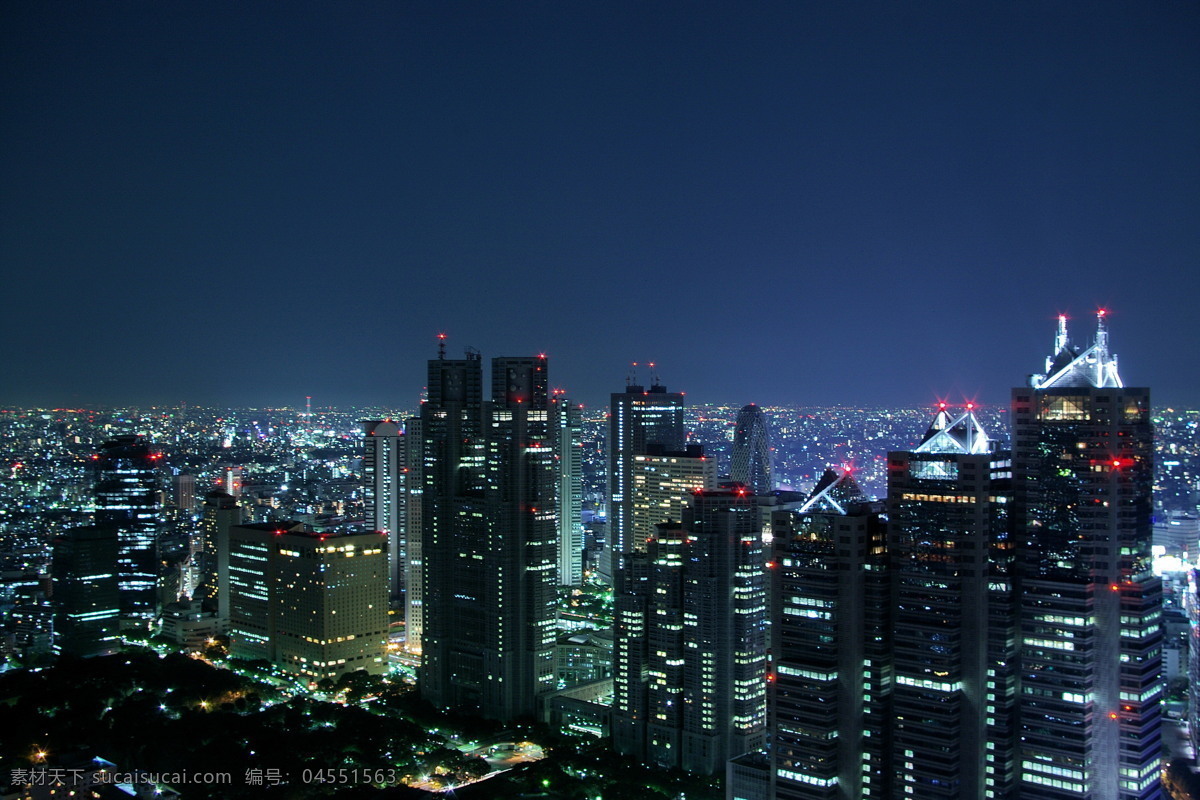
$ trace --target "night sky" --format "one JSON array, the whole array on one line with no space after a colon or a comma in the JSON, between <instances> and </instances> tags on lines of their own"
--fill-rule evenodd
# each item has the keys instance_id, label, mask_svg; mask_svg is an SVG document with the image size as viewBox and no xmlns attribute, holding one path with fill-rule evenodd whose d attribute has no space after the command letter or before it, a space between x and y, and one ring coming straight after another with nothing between
<instances>
[{"instance_id":1,"label":"night sky","mask_svg":"<svg viewBox=\"0 0 1200 800\"><path fill-rule=\"evenodd\" d=\"M629 362L656 360L664 383L698 402L896 405L967 397L999 405L1048 355L1058 312L1071 313L1076 342L1091 337L1095 307L1109 306L1111 337L1127 385L1150 385L1157 403L1200 407L1200 6L1193 2L797 3L223 3L205 2L6 2L0 26L0 402L51 405L115 404L298 405L414 405L439 331L447 332L451 356L472 345L486 356L548 353L553 383L590 405L623 388Z\"/></svg>"}]
</instances>

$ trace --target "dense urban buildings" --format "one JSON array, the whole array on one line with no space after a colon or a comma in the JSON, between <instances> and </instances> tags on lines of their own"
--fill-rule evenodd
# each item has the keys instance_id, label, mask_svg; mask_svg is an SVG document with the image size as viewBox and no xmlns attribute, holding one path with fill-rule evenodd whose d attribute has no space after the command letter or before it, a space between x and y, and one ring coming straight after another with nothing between
<instances>
[{"instance_id":1,"label":"dense urban buildings","mask_svg":"<svg viewBox=\"0 0 1200 800\"><path fill-rule=\"evenodd\" d=\"M1182 692L1195 683L1196 593L1186 580L1198 547L1199 413L1169 408L1150 414L1148 391L1123 386L1102 320L1090 346L1073 347L1062 320L1046 370L1014 393L1014 411L968 404L922 409L684 407L682 395L632 383L605 409L587 411L549 387L544 357L493 359L490 388L478 352L429 362L428 398L415 417L406 409L0 411L0 438L9 457L0 516L0 652L7 666L45 666L59 653L91 656L144 645L219 654L226 640L235 660L270 662L305 688L358 670L408 677L433 704L505 720L542 718L586 736L612 735L612 747L645 763L728 777L731 796L741 798L1118 798L1158 798L1161 747L1184 737L1173 718L1191 716ZM118 632L119 564L133 565L134 541L154 557L138 574L146 601ZM617 570L595 557L607 531ZM394 594L399 569L405 575L403 626ZM1151 510L1154 542L1162 583L1150 573ZM395 561L381 530L406 547ZM765 440L767 411L776 438Z\"/></svg>"},{"instance_id":2,"label":"dense urban buildings","mask_svg":"<svg viewBox=\"0 0 1200 800\"><path fill-rule=\"evenodd\" d=\"M421 408L424 467L422 552L424 616L419 684L422 694L437 706L466 708L501 721L539 714L545 697L556 688L554 661L558 544L554 444L547 387L548 369L545 357L493 358L490 401L483 401L482 359L475 352L460 360L440 358L429 361L428 400Z\"/></svg>"},{"instance_id":3,"label":"dense urban buildings","mask_svg":"<svg viewBox=\"0 0 1200 800\"><path fill-rule=\"evenodd\" d=\"M1044 372L1013 392L1014 420L1013 452L1020 575L1019 795L1024 798L1094 798L1098 800L1129 800L1160 797L1162 671L1162 581L1151 572L1151 529L1153 450L1149 390L1124 386L1110 349L1103 311L1099 312L1094 343L1084 348L1072 344L1062 317Z\"/></svg>"}]
</instances>

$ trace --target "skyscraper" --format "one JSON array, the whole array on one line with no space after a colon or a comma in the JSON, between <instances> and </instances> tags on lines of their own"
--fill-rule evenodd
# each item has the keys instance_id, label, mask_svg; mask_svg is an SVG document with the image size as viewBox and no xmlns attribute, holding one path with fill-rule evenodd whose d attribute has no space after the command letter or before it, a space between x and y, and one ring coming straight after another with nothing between
<instances>
[{"instance_id":1,"label":"skyscraper","mask_svg":"<svg viewBox=\"0 0 1200 800\"><path fill-rule=\"evenodd\" d=\"M582 517L583 488L582 483L582 426L580 408L556 390L550 406L554 412L555 448L559 520L559 540L558 583L564 586L579 586L583 580L583 551L584 547Z\"/></svg>"},{"instance_id":2,"label":"skyscraper","mask_svg":"<svg viewBox=\"0 0 1200 800\"><path fill-rule=\"evenodd\" d=\"M717 467L715 459L705 456L701 445L688 445L684 451L666 452L656 445L650 445L648 454L635 456L632 461L630 532L631 550L641 551L656 533L659 524L668 520L679 520L684 510L690 506L697 491L717 488Z\"/></svg>"},{"instance_id":3,"label":"skyscraper","mask_svg":"<svg viewBox=\"0 0 1200 800\"><path fill-rule=\"evenodd\" d=\"M629 384L625 391L611 395L608 445L609 449L608 491L609 497L607 542L610 555L610 574L615 578L620 555L638 548L633 532L633 485L634 461L637 456L649 454L651 446L661 448L660 452L682 452L685 446L685 433L683 420L684 398L683 393L668 393L665 387L657 384L646 389L641 385Z\"/></svg>"},{"instance_id":4,"label":"skyscraper","mask_svg":"<svg viewBox=\"0 0 1200 800\"><path fill-rule=\"evenodd\" d=\"M420 653L423 630L423 537L422 532L424 480L423 431L421 418L411 417L405 420L405 435L403 439L404 505L403 510L406 545L404 602L405 606L405 649L411 653Z\"/></svg>"},{"instance_id":5,"label":"skyscraper","mask_svg":"<svg viewBox=\"0 0 1200 800\"><path fill-rule=\"evenodd\" d=\"M751 404L743 407L737 417L732 451L731 476L732 481L748 485L755 494L765 494L774 490L773 463L769 432L763 412L757 405Z\"/></svg>"},{"instance_id":6,"label":"skyscraper","mask_svg":"<svg viewBox=\"0 0 1200 800\"><path fill-rule=\"evenodd\" d=\"M424 465L423 574L424 621L419 689L435 705L474 708L486 716L503 720L539 714L541 699L554 689L554 634L558 544L554 451L547 390L547 363L544 357L492 359L491 402L483 403L481 358L472 351L465 360L436 359L429 362L428 401L421 408Z\"/></svg>"},{"instance_id":7,"label":"skyscraper","mask_svg":"<svg viewBox=\"0 0 1200 800\"><path fill-rule=\"evenodd\" d=\"M919 798L1013 798L1014 762L1016 624L1013 583L1013 554L1010 537L1011 458L985 433L971 407L952 418L943 403L922 442L913 451L888 454L888 536L893 672L890 744L896 793Z\"/></svg>"},{"instance_id":8,"label":"skyscraper","mask_svg":"<svg viewBox=\"0 0 1200 800\"><path fill-rule=\"evenodd\" d=\"M397 422L389 420L368 420L361 423L365 434L363 465L364 513L368 527L372 530L385 533L388 537L389 567L389 593L392 598L399 599L404 591L405 533L403 526L404 475L402 471L404 460L403 432Z\"/></svg>"},{"instance_id":9,"label":"skyscraper","mask_svg":"<svg viewBox=\"0 0 1200 800\"><path fill-rule=\"evenodd\" d=\"M891 669L888 568L882 505L868 500L849 471L826 470L809 499L797 508L772 511L771 596L771 639L775 670L769 685L769 727L772 732L770 797L780 800L843 800L882 797L893 785L889 770L888 717Z\"/></svg>"},{"instance_id":10,"label":"skyscraper","mask_svg":"<svg viewBox=\"0 0 1200 800\"><path fill-rule=\"evenodd\" d=\"M229 532L230 651L235 657L269 660L284 670L315 682L361 668L373 674L385 673L388 618L386 538L378 533L333 535L311 531L302 524L259 523L232 527Z\"/></svg>"},{"instance_id":11,"label":"skyscraper","mask_svg":"<svg viewBox=\"0 0 1200 800\"><path fill-rule=\"evenodd\" d=\"M1019 797L1034 799L1130 800L1160 797L1161 606L1163 589L1150 567L1153 454L1149 389L1125 387L1118 371L1101 310L1093 343L1085 348L1070 344L1065 317L1060 317L1052 355L1047 359L1045 374L1031 376L1028 387L1013 390L1014 432L1013 460L1019 530L1020 600Z\"/></svg>"},{"instance_id":12,"label":"skyscraper","mask_svg":"<svg viewBox=\"0 0 1200 800\"><path fill-rule=\"evenodd\" d=\"M197 593L208 611L216 612L221 626L227 625L229 617L229 600L228 571L229 548L228 535L231 528L243 521L243 513L236 498L223 491L215 490L206 494L202 510L201 526L202 540L200 583L197 588Z\"/></svg>"},{"instance_id":13,"label":"skyscraper","mask_svg":"<svg viewBox=\"0 0 1200 800\"><path fill-rule=\"evenodd\" d=\"M614 656L613 746L619 751L659 765L705 774L723 773L726 760L762 747L765 739L766 693L766 574L760 524L755 502L746 486L696 491L680 522L664 522L642 551L623 554L625 576L618 590Z\"/></svg>"},{"instance_id":14,"label":"skyscraper","mask_svg":"<svg viewBox=\"0 0 1200 800\"><path fill-rule=\"evenodd\" d=\"M135 627L154 618L158 613L158 583L160 555L160 488L158 464L160 457L141 436L122 435L102 444L97 463L96 506L95 519L98 526L116 528L118 536L118 581L121 617Z\"/></svg>"},{"instance_id":15,"label":"skyscraper","mask_svg":"<svg viewBox=\"0 0 1200 800\"><path fill-rule=\"evenodd\" d=\"M118 555L118 536L115 528L87 526L67 530L54 540L52 562L55 647L59 652L82 657L115 653L120 647L118 620L119 597L117 567Z\"/></svg>"}]
</instances>

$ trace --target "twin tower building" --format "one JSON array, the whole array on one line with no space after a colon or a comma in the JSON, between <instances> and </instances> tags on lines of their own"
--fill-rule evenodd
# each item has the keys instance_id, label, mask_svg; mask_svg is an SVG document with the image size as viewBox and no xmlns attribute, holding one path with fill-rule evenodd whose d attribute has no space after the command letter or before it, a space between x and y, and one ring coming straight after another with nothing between
<instances>
[{"instance_id":1,"label":"twin tower building","mask_svg":"<svg viewBox=\"0 0 1200 800\"><path fill-rule=\"evenodd\" d=\"M747 406L737 426L732 482L719 483L712 460L685 440L682 394L632 384L612 398L609 426L607 570L614 586L614 635L611 697L603 715L618 751L647 762L709 774L725 772L729 798L791 800L869 798L995 798L1141 800L1160 797L1161 584L1150 571L1152 443L1148 389L1123 386L1101 313L1091 345L1073 346L1061 318L1047 369L1013 392L1013 448L1002 452L971 409L940 408L918 446L888 455L888 497L880 502L866 497L849 469L828 470L809 494L774 491L762 412ZM402 433L393 422L367 423L369 496L379 530L421 532L393 543L392 586L404 587L410 648L421 654L420 689L435 705L471 707L498 719L543 715L558 685L554 659L557 586L579 583L579 409L548 391L546 358L495 358L487 396L478 353L462 358L429 361L428 400Z\"/></svg>"}]
</instances>

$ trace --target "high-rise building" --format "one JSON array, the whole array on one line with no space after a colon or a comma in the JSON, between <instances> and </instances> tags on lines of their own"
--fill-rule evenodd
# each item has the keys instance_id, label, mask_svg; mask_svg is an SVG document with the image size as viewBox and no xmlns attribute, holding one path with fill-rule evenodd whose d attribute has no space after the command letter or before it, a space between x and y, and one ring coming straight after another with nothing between
<instances>
[{"instance_id":1,"label":"high-rise building","mask_svg":"<svg viewBox=\"0 0 1200 800\"><path fill-rule=\"evenodd\" d=\"M773 461L769 431L764 413L756 404L743 406L737 417L732 451L731 470L731 480L749 486L755 494L765 494L774 490Z\"/></svg>"},{"instance_id":2,"label":"high-rise building","mask_svg":"<svg viewBox=\"0 0 1200 800\"><path fill-rule=\"evenodd\" d=\"M252 660L265 659L286 671L315 682L359 669L378 675L387 670L386 648L388 623L386 538L379 533L336 535L312 531L301 523L233 525L229 532L228 581L230 601L230 651L233 656Z\"/></svg>"},{"instance_id":3,"label":"high-rise building","mask_svg":"<svg viewBox=\"0 0 1200 800\"><path fill-rule=\"evenodd\" d=\"M735 485L730 488L696 491L680 522L663 522L642 551L624 553L616 606L613 727L614 748L655 764L705 774L721 774L729 759L762 747L765 739L766 693L766 575L761 530L755 502L747 487Z\"/></svg>"},{"instance_id":4,"label":"high-rise building","mask_svg":"<svg viewBox=\"0 0 1200 800\"><path fill-rule=\"evenodd\" d=\"M551 408L554 414L556 473L559 520L558 583L564 586L579 586L583 581L583 559L584 539L582 517L583 492L582 471L582 431L581 408L557 390L551 400Z\"/></svg>"},{"instance_id":5,"label":"high-rise building","mask_svg":"<svg viewBox=\"0 0 1200 800\"><path fill-rule=\"evenodd\" d=\"M208 611L216 613L221 625L227 624L229 617L228 561L229 557L228 534L232 527L243 522L243 512L236 498L223 491L215 490L206 495L202 509L201 525L202 547L200 554L200 581L196 591Z\"/></svg>"},{"instance_id":6,"label":"high-rise building","mask_svg":"<svg viewBox=\"0 0 1200 800\"><path fill-rule=\"evenodd\" d=\"M98 526L116 528L118 536L118 581L121 617L134 626L152 619L158 614L158 584L160 557L160 487L158 463L161 458L140 435L122 435L102 444L97 461L96 507L95 520Z\"/></svg>"},{"instance_id":7,"label":"high-rise building","mask_svg":"<svg viewBox=\"0 0 1200 800\"><path fill-rule=\"evenodd\" d=\"M645 549L646 545L656 534L658 525L669 520L679 521L684 510L691 505L695 493L700 490L717 488L717 460L705 456L701 445L688 445L683 451L665 452L656 445L650 445L648 454L635 456L632 461L630 507L630 550L637 551Z\"/></svg>"},{"instance_id":8,"label":"high-rise building","mask_svg":"<svg viewBox=\"0 0 1200 800\"><path fill-rule=\"evenodd\" d=\"M120 647L118 626L119 600L117 567L118 555L118 534L115 528L87 526L67 530L54 540L52 564L55 648L58 652L82 657L115 653Z\"/></svg>"},{"instance_id":9,"label":"high-rise building","mask_svg":"<svg viewBox=\"0 0 1200 800\"><path fill-rule=\"evenodd\" d=\"M668 393L665 387L655 384L646 389L641 385L629 384L625 391L611 395L608 446L609 450L607 536L607 546L610 556L609 574L615 578L620 555L637 549L633 529L633 479L635 457L649 454L651 446L661 448L660 452L682 452L686 443L683 418L684 398L683 393Z\"/></svg>"},{"instance_id":10,"label":"high-rise building","mask_svg":"<svg viewBox=\"0 0 1200 800\"><path fill-rule=\"evenodd\" d=\"M420 417L412 417L405 420L405 435L403 439L404 504L403 510L406 545L404 602L405 606L405 648L409 653L420 654L423 631L423 566L422 527L423 513L424 471L422 423Z\"/></svg>"},{"instance_id":11,"label":"high-rise building","mask_svg":"<svg viewBox=\"0 0 1200 800\"><path fill-rule=\"evenodd\" d=\"M890 452L888 466L888 550L890 555L892 668L894 676L890 729L891 769L896 795L926 798L1014 798L1014 756L1016 627L1009 511L1012 497L1011 454L999 450L976 419L972 406L952 418L943 404L923 440L912 452Z\"/></svg>"},{"instance_id":12,"label":"high-rise building","mask_svg":"<svg viewBox=\"0 0 1200 800\"><path fill-rule=\"evenodd\" d=\"M774 672L769 683L769 728L772 732L770 797L780 800L842 800L884 797L894 784L889 770L888 711L892 684L889 615L888 561L881 503L869 502L849 471L826 470L809 499L795 508L772 511L771 590L771 644Z\"/></svg>"},{"instance_id":13,"label":"high-rise building","mask_svg":"<svg viewBox=\"0 0 1200 800\"><path fill-rule=\"evenodd\" d=\"M368 420L361 423L365 434L363 465L364 511L366 523L371 530L384 533L388 536L389 568L389 592L392 599L398 599L403 595L405 574L404 566L406 555L404 521L404 449L403 432L397 422L389 420Z\"/></svg>"},{"instance_id":14,"label":"high-rise building","mask_svg":"<svg viewBox=\"0 0 1200 800\"><path fill-rule=\"evenodd\" d=\"M196 490L196 480L194 475L186 474L172 475L171 482L171 501L174 507L190 515L195 512Z\"/></svg>"},{"instance_id":15,"label":"high-rise building","mask_svg":"<svg viewBox=\"0 0 1200 800\"><path fill-rule=\"evenodd\" d=\"M1086 348L1070 344L1065 318L1060 318L1052 355L1047 359L1045 374L1031 376L1028 387L1013 390L1015 505L1019 532L1020 646L1018 796L1032 800L1128 800L1160 797L1160 703L1162 696L1161 581L1151 573L1151 500L1153 456L1149 389L1125 387L1110 349L1103 311L1099 313L1095 341Z\"/></svg>"},{"instance_id":16,"label":"high-rise building","mask_svg":"<svg viewBox=\"0 0 1200 800\"><path fill-rule=\"evenodd\" d=\"M439 707L470 707L489 717L504 720L540 714L543 697L555 689L554 660L558 543L554 450L547 390L547 363L544 357L492 359L491 402L483 403L481 358L473 351L463 360L436 359L429 362L428 401L421 407L424 471L423 567L424 607L420 691Z\"/></svg>"}]
</instances>

